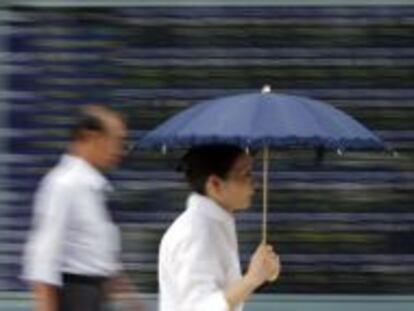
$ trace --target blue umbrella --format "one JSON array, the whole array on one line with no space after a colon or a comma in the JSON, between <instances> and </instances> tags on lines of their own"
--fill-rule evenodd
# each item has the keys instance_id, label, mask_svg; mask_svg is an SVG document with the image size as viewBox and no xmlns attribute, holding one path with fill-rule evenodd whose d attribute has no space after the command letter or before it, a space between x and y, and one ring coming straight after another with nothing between
<instances>
[{"instance_id":1,"label":"blue umbrella","mask_svg":"<svg viewBox=\"0 0 414 311\"><path fill-rule=\"evenodd\" d=\"M144 137L138 144L144 148L182 148L213 143L223 143L236 144L246 148L263 149L263 218L262 237L266 242L267 222L267 197L269 148L282 148L305 147L341 150L369 149L380 150L385 148L383 141L360 123L345 113L323 102L303 97L272 93L269 86L264 86L262 93L252 93L226 97L205 101L191 107L179 113L160 125Z\"/></svg>"},{"instance_id":2,"label":"blue umbrella","mask_svg":"<svg viewBox=\"0 0 414 311\"><path fill-rule=\"evenodd\" d=\"M350 116L328 104L318 101L302 97L270 93L253 93L210 100L193 106L176 115L149 133L139 144L143 147L150 147L177 148L212 143L231 143L246 147L258 148L267 147L283 148L290 147L324 147L328 149L384 149L384 144L378 137Z\"/></svg>"}]
</instances>

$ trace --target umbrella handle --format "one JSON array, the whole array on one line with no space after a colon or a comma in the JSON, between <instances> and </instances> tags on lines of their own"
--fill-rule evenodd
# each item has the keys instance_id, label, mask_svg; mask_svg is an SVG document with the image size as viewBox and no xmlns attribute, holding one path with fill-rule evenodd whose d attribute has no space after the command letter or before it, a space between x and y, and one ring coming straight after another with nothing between
<instances>
[{"instance_id":1,"label":"umbrella handle","mask_svg":"<svg viewBox=\"0 0 414 311\"><path fill-rule=\"evenodd\" d=\"M268 178L269 154L269 150L268 146L265 146L263 150L263 185L262 183L263 199L262 203L263 205L262 226L262 243L265 244L267 243L267 224L268 202Z\"/></svg>"}]
</instances>

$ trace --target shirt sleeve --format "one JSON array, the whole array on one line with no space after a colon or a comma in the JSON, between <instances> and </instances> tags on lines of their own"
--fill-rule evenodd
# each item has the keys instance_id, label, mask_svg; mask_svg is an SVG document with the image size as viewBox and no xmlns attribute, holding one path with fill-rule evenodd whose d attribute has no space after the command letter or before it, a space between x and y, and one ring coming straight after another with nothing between
<instances>
[{"instance_id":1,"label":"shirt sleeve","mask_svg":"<svg viewBox=\"0 0 414 311\"><path fill-rule=\"evenodd\" d=\"M225 297L225 288L223 288L225 273L223 266L220 260L220 252L224 252L219 247L220 241L213 231L208 228L197 228L195 233L183 241L178 248L173 264L177 286L178 298L184 311L229 311L229 307Z\"/></svg>"},{"instance_id":2,"label":"shirt sleeve","mask_svg":"<svg viewBox=\"0 0 414 311\"><path fill-rule=\"evenodd\" d=\"M34 213L33 230L29 237L26 247L23 261L23 278L30 281L36 281L58 286L62 284L60 269L61 268L62 248L69 209L71 204L71 199L77 195L71 191L70 187L63 183L57 183L53 184L49 183L42 185L35 196L34 205Z\"/></svg>"}]
</instances>

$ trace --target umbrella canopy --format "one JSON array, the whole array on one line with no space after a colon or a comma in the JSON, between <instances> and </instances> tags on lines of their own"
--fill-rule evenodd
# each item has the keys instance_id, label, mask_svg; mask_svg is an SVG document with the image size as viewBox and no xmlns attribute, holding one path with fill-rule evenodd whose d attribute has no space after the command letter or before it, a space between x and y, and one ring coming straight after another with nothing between
<instances>
[{"instance_id":1,"label":"umbrella canopy","mask_svg":"<svg viewBox=\"0 0 414 311\"><path fill-rule=\"evenodd\" d=\"M253 93L208 100L184 110L160 125L144 137L138 144L143 148L183 148L198 145L221 143L234 144L255 149L263 148L263 209L262 240L266 244L267 236L268 180L269 148L291 148L296 147L345 150L366 149L382 150L386 148L383 141L360 123L345 113L323 102L303 97L271 93L270 87L265 86L262 93Z\"/></svg>"},{"instance_id":2,"label":"umbrella canopy","mask_svg":"<svg viewBox=\"0 0 414 311\"><path fill-rule=\"evenodd\" d=\"M305 147L323 147L327 149L338 149L342 150L357 149L384 149L384 144L380 138L350 116L332 106L319 101L302 97L281 94L267 93L253 93L221 98L205 101L179 113L159 126L140 141L139 146L146 148L155 148L160 147L175 148L190 147L196 145L214 143L227 143L236 144L244 147L259 148L267 146L276 148Z\"/></svg>"}]
</instances>

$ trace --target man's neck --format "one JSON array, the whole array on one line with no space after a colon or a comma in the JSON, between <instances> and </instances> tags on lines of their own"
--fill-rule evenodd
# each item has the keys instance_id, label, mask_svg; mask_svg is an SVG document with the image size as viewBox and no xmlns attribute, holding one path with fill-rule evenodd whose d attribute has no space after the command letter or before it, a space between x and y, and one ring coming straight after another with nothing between
<instances>
[{"instance_id":1,"label":"man's neck","mask_svg":"<svg viewBox=\"0 0 414 311\"><path fill-rule=\"evenodd\" d=\"M73 142L69 149L69 154L74 156L80 158L88 163L92 166L96 168L98 168L94 160L92 151L88 145L81 143Z\"/></svg>"}]
</instances>

